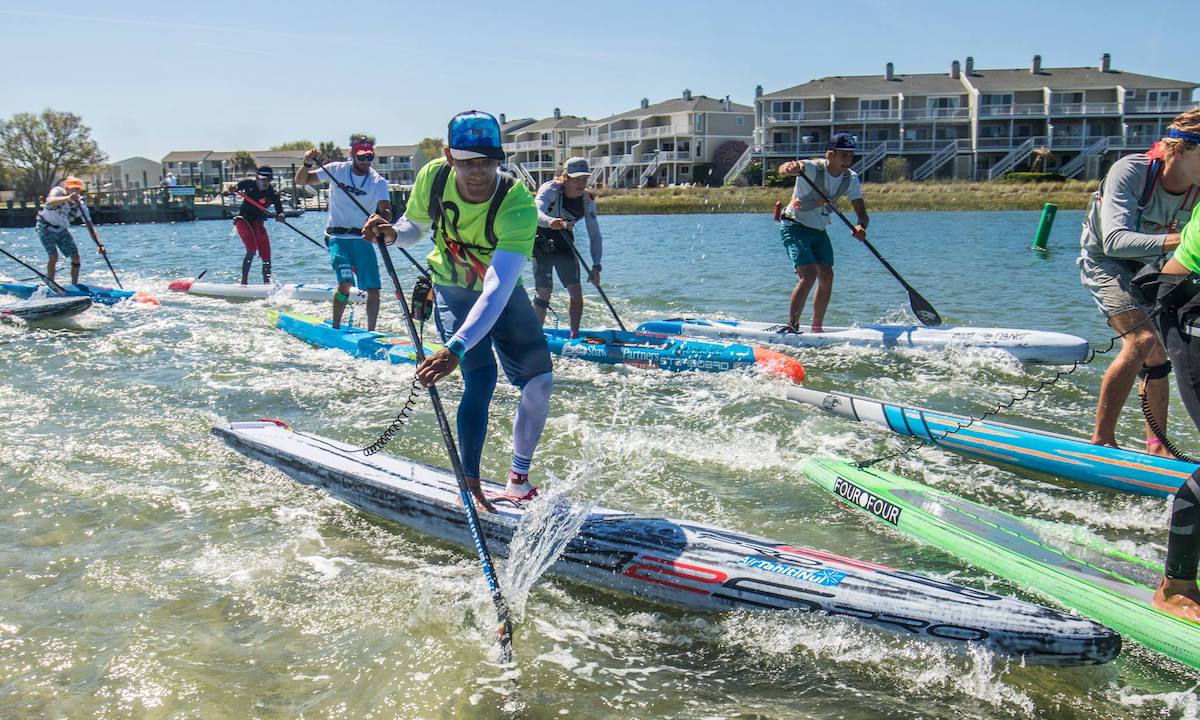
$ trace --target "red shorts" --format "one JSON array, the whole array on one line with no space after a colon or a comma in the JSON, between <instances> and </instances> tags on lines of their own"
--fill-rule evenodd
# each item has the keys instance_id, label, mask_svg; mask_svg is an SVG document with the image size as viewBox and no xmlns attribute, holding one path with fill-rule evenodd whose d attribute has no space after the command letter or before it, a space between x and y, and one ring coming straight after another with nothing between
<instances>
[{"instance_id":1,"label":"red shorts","mask_svg":"<svg viewBox=\"0 0 1200 720\"><path fill-rule=\"evenodd\" d=\"M270 261L271 253L269 237L263 220L249 221L241 216L237 216L234 221L235 226L248 254L256 253L264 261Z\"/></svg>"}]
</instances>

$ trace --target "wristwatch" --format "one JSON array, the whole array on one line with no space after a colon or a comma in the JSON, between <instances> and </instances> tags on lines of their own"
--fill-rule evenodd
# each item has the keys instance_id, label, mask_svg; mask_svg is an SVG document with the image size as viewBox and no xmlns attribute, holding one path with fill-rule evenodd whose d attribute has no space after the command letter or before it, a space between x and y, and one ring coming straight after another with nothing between
<instances>
[{"instance_id":1,"label":"wristwatch","mask_svg":"<svg viewBox=\"0 0 1200 720\"><path fill-rule=\"evenodd\" d=\"M597 264L593 265L593 271L598 272L602 271L602 267L600 264Z\"/></svg>"}]
</instances>

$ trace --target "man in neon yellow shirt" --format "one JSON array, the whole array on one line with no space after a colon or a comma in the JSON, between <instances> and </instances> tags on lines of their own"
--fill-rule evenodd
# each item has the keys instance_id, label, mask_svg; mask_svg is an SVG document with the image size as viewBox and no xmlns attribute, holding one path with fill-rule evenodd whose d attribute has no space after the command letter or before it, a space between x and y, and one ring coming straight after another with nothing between
<instances>
[{"instance_id":1,"label":"man in neon yellow shirt","mask_svg":"<svg viewBox=\"0 0 1200 720\"><path fill-rule=\"evenodd\" d=\"M512 463L505 494L516 499L530 499L537 493L528 478L531 461L548 415L553 378L548 345L521 279L522 268L531 255L538 217L533 197L525 187L497 171L504 158L499 124L493 116L475 110L457 114L449 123L445 156L426 164L417 175L405 214L394 223L373 215L363 230L364 238L384 237L384 241L406 247L424 238L428 227L433 226L435 247L427 257L433 279L437 308L435 317L445 348L428 357L417 369L418 378L428 387L461 366L464 388L456 418L463 471L478 501L486 510L494 509L479 489L480 462L488 421L488 410L497 379L495 347L508 380L522 391L514 423Z\"/></svg>"}]
</instances>

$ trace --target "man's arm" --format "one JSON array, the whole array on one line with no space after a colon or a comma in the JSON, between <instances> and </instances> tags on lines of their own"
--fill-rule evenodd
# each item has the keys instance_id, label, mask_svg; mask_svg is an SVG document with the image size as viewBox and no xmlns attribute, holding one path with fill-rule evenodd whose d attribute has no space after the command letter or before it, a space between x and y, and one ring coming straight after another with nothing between
<instances>
[{"instance_id":1,"label":"man's arm","mask_svg":"<svg viewBox=\"0 0 1200 720\"><path fill-rule=\"evenodd\" d=\"M298 170L294 178L294 182L297 186L316 185L320 183L317 172L313 170L318 150L314 148L306 152L301 166Z\"/></svg>"}]
</instances>

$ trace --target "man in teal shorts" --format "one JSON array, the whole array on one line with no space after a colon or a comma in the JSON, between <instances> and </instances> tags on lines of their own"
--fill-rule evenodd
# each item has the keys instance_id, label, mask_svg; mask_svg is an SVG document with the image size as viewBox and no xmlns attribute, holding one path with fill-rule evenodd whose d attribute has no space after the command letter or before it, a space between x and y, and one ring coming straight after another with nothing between
<instances>
[{"instance_id":1,"label":"man in teal shorts","mask_svg":"<svg viewBox=\"0 0 1200 720\"><path fill-rule=\"evenodd\" d=\"M865 240L869 220L857 174L850 169L857 147L855 137L847 133L836 133L829 144L823 160L800 160L784 163L779 169L779 174L797 177L792 198L781 217L781 238L799 280L791 294L789 313L789 327L798 331L800 318L810 289L816 283L811 332L823 332L823 320L830 300L833 278L833 249L827 232L834 210L833 205L824 201L800 175L807 175L835 204L841 196L849 197L858 222L853 231L854 238Z\"/></svg>"},{"instance_id":2,"label":"man in teal shorts","mask_svg":"<svg viewBox=\"0 0 1200 720\"><path fill-rule=\"evenodd\" d=\"M379 312L381 281L375 247L360 236L367 217L362 208L370 210L385 218L391 218L390 195L387 180L372 167L375 139L365 133L350 136L350 158L346 161L325 164L324 170L314 169L318 152L315 148L308 151L294 179L296 186L315 185L327 179L331 182L328 204L329 216L325 237L338 284L333 300L332 326L337 329L349 299L348 294L352 282L367 293L368 330L374 330Z\"/></svg>"}]
</instances>

